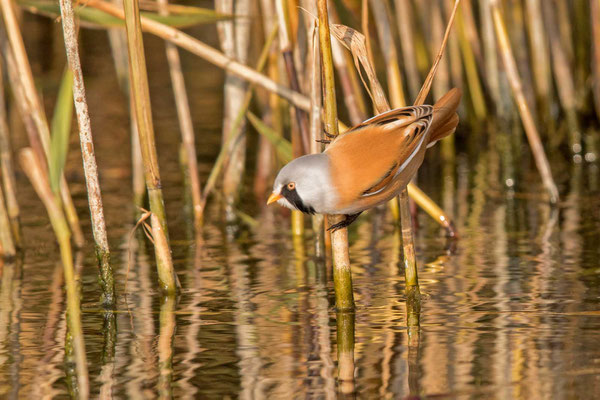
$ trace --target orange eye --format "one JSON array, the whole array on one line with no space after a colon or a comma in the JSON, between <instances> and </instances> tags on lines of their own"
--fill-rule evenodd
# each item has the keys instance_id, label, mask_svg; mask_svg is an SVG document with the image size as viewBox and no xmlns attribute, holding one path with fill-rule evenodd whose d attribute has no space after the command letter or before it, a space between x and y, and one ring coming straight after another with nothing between
<instances>
[{"instance_id":1,"label":"orange eye","mask_svg":"<svg viewBox=\"0 0 600 400\"><path fill-rule=\"evenodd\" d=\"M287 184L287 188L290 190L294 190L296 185L295 184L294 182L291 182Z\"/></svg>"}]
</instances>

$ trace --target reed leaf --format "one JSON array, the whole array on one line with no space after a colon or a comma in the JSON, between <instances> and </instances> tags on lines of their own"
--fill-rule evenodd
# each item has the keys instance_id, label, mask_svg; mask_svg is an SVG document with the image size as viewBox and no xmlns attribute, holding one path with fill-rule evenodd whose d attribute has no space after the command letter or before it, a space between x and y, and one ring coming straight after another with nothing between
<instances>
[{"instance_id":1,"label":"reed leaf","mask_svg":"<svg viewBox=\"0 0 600 400\"><path fill-rule=\"evenodd\" d=\"M273 129L267 125L259 118L251 112L247 112L247 117L250 122L257 132L269 140L275 148L280 159L286 163L292 160L292 145L289 141L282 137Z\"/></svg>"},{"instance_id":2,"label":"reed leaf","mask_svg":"<svg viewBox=\"0 0 600 400\"><path fill-rule=\"evenodd\" d=\"M184 28L202 24L209 24L224 20L228 20L235 17L228 14L219 13L214 10L188 6L172 6L168 8L170 15L160 15L156 12L140 12L141 15L157 22L173 27ZM90 27L105 28L124 27L125 24L123 20L95 8L83 6L75 7L75 13L86 26ZM29 12L49 17L55 19L60 17L60 11L59 4L54 2L42 1L21 0L16 3L21 7Z\"/></svg>"},{"instance_id":3,"label":"reed leaf","mask_svg":"<svg viewBox=\"0 0 600 400\"><path fill-rule=\"evenodd\" d=\"M70 69L66 69L61 82L51 124L51 136L49 160L49 173L50 185L54 193L58 193L60 189L60 181L66 160L68 149L73 110L73 74Z\"/></svg>"}]
</instances>

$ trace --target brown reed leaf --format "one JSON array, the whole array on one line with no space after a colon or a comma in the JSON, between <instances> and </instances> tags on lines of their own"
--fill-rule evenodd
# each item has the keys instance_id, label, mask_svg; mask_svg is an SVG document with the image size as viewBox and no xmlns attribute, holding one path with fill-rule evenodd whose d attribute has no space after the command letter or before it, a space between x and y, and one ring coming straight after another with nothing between
<instances>
[{"instance_id":1,"label":"brown reed leaf","mask_svg":"<svg viewBox=\"0 0 600 400\"><path fill-rule=\"evenodd\" d=\"M386 96L378 80L373 64L370 62L367 49L365 36L361 33L347 26L339 24L331 24L330 27L332 35L351 52L354 62L364 86L376 107L378 113L386 111L390 109ZM361 68L361 64L366 74L371 85L366 84Z\"/></svg>"}]
</instances>

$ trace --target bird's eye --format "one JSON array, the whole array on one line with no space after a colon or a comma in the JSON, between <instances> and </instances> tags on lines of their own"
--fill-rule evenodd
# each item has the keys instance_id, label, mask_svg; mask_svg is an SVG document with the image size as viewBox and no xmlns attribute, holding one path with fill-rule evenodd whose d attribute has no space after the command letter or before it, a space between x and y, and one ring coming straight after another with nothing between
<instances>
[{"instance_id":1,"label":"bird's eye","mask_svg":"<svg viewBox=\"0 0 600 400\"><path fill-rule=\"evenodd\" d=\"M296 186L295 182L291 182L287 184L287 188L290 190L294 190Z\"/></svg>"}]
</instances>

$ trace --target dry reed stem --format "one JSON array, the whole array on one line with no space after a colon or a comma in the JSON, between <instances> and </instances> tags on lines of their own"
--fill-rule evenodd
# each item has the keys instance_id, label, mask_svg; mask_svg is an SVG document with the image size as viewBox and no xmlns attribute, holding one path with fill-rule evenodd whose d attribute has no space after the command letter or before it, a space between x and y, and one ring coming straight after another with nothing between
<instances>
[{"instance_id":1,"label":"dry reed stem","mask_svg":"<svg viewBox=\"0 0 600 400\"><path fill-rule=\"evenodd\" d=\"M600 23L597 22L600 21L600 0L590 0L590 11L593 48L593 53L591 58L592 80L592 87L594 98L597 118L600 118Z\"/></svg>"},{"instance_id":2,"label":"dry reed stem","mask_svg":"<svg viewBox=\"0 0 600 400\"><path fill-rule=\"evenodd\" d=\"M338 135L337 113L335 89L335 82L333 72L333 63L331 47L331 40L328 17L327 0L318 0L317 6L319 22L319 38L323 85L324 127L327 134L334 136ZM349 255L347 227L331 232L331 238L334 268L334 282L336 301L336 306L339 311L354 310L354 303ZM340 215L331 215L327 218L329 223L334 224L339 222L345 217Z\"/></svg>"},{"instance_id":3,"label":"dry reed stem","mask_svg":"<svg viewBox=\"0 0 600 400\"><path fill-rule=\"evenodd\" d=\"M184 150L186 154L186 159L190 185L189 189L191 193L193 207L194 221L194 227L197 232L201 229L203 211L201 201L201 187L198 169L195 142L194 132L188 98L178 50L176 46L167 42L165 44L167 57L178 117ZM168 0L158 0L159 12L162 15L168 15Z\"/></svg>"},{"instance_id":4,"label":"dry reed stem","mask_svg":"<svg viewBox=\"0 0 600 400\"><path fill-rule=\"evenodd\" d=\"M526 0L526 7L527 17L530 23L526 24L528 33L530 46L532 67L534 72L533 77L539 104L545 104L543 112L548 114L549 101L551 93L551 82L550 59L549 50L542 17L541 0Z\"/></svg>"},{"instance_id":5,"label":"dry reed stem","mask_svg":"<svg viewBox=\"0 0 600 400\"><path fill-rule=\"evenodd\" d=\"M241 16L233 21L224 21L217 24L221 45L226 56L243 64L247 62L250 37L250 19L246 17L251 13L251 7L250 0L238 0L234 3L230 0L219 0L214 4L217 10L222 12ZM244 173L246 156L246 133L245 120L242 120L240 127L241 133L239 140L232 142L234 146L230 154L229 161L225 166L223 174L223 186L222 190L224 195L226 219L232 222L235 218L234 204L237 199ZM243 106L244 94L247 82L239 77L227 71L225 75L224 96L224 113L222 142L226 143L229 137L235 134L230 127Z\"/></svg>"},{"instance_id":6,"label":"dry reed stem","mask_svg":"<svg viewBox=\"0 0 600 400\"><path fill-rule=\"evenodd\" d=\"M29 130L30 134L30 142L44 166L49 152L50 133L45 113L36 90L31 69L17 20L13 2L9 0L0 0L0 4L4 20L4 24L10 45L10 53L17 71L14 75L19 81L20 89L14 92L21 97L17 102L21 103L20 109L24 120L30 119L31 126ZM62 202L70 228L73 234L74 241L77 247L82 247L84 243L84 237L79 224L79 220L64 176L61 177L60 187ZM40 144L43 151L39 148Z\"/></svg>"},{"instance_id":7,"label":"dry reed stem","mask_svg":"<svg viewBox=\"0 0 600 400\"><path fill-rule=\"evenodd\" d=\"M299 79L294 60L292 44L290 38L290 30L288 18L286 18L285 6L286 0L279 0L275 1L277 18L279 26L279 38L280 50L282 54L290 88L296 92L301 92ZM292 144L295 151L294 157L298 157L309 152L310 145L309 140L309 123L307 114L301 109L296 106L294 113L298 129L292 130Z\"/></svg>"},{"instance_id":8,"label":"dry reed stem","mask_svg":"<svg viewBox=\"0 0 600 400\"><path fill-rule=\"evenodd\" d=\"M404 66L407 77L407 84L409 91L410 97L416 97L419 91L421 80L416 61L416 52L414 42L413 31L414 27L412 19L412 8L410 0L395 0L397 23L401 40L400 41L400 46L403 57Z\"/></svg>"},{"instance_id":9,"label":"dry reed stem","mask_svg":"<svg viewBox=\"0 0 600 400\"><path fill-rule=\"evenodd\" d=\"M310 60L307 71L310 85L310 91L311 109L309 116L310 151L311 155L322 152L322 144L317 141L322 139L321 126L321 114L322 104L321 93L322 87L320 67L320 51L317 20L311 22L307 34L308 49L311 53ZM325 234L324 227L324 218L322 214L316 214L312 216L312 227L314 234L315 256L320 258L325 256L324 238ZM306 1L307 10L313 14L317 14L316 4L312 1ZM332 49L334 59L335 61L335 50ZM335 47L336 43L332 43L332 47Z\"/></svg>"},{"instance_id":10,"label":"dry reed stem","mask_svg":"<svg viewBox=\"0 0 600 400\"><path fill-rule=\"evenodd\" d=\"M521 82L514 57L513 57L504 22L500 13L498 2L497 0L492 0L491 5L492 9L492 13L498 45L503 61L511 88L520 113L527 137L535 159L536 165L550 198L551 203L557 203L559 199L558 189L553 179L549 163L547 159L534 121L525 98Z\"/></svg>"},{"instance_id":11,"label":"dry reed stem","mask_svg":"<svg viewBox=\"0 0 600 400\"><path fill-rule=\"evenodd\" d=\"M448 40L450 29L453 24L456 13L460 0L455 0L454 7L450 16L448 22L442 43L439 51L435 58L431 68L418 95L414 102L414 105L420 105L424 104L424 102L431 88L432 82L443 54L444 49Z\"/></svg>"},{"instance_id":12,"label":"dry reed stem","mask_svg":"<svg viewBox=\"0 0 600 400\"><path fill-rule=\"evenodd\" d=\"M77 39L77 30L74 20L74 13L71 0L60 0L60 5L65 45L69 67L73 73L73 96L79 128L79 135L92 225L93 233L100 270L100 283L103 294L102 302L107 305L114 306L115 300L113 271L110 262L110 251L108 243L105 221L92 135L91 126L84 83L81 67Z\"/></svg>"},{"instance_id":13,"label":"dry reed stem","mask_svg":"<svg viewBox=\"0 0 600 400\"><path fill-rule=\"evenodd\" d=\"M155 251L160 289L169 294L174 294L179 290L178 281L172 263L168 263L166 258L161 255L165 253L170 253L167 225L158 164L152 121L148 83L138 4L136 0L125 0L124 5L129 57L130 79L133 90L131 94L135 107L135 112L137 119L141 151L144 163L144 172L150 205L150 209L159 222L166 239L162 244L167 245L165 249L155 245Z\"/></svg>"},{"instance_id":14,"label":"dry reed stem","mask_svg":"<svg viewBox=\"0 0 600 400\"><path fill-rule=\"evenodd\" d=\"M60 246L61 256L66 286L67 298L67 321L72 340L75 357L79 397L87 400L89 393L89 382L84 340L81 319L80 300L73 265L73 258L70 241L71 234L61 207L59 199L55 196L50 188L47 175L42 164L31 148L23 148L19 154L19 161L22 168L29 179L35 191L44 204L48 214L54 231Z\"/></svg>"},{"instance_id":15,"label":"dry reed stem","mask_svg":"<svg viewBox=\"0 0 600 400\"><path fill-rule=\"evenodd\" d=\"M468 38L464 15L463 11L464 7L462 7L457 10L457 29L459 40L459 44L463 58L463 63L467 79L468 86L472 104L475 115L479 120L484 120L487 115L487 111L483 91L478 73L477 62L472 46L472 42Z\"/></svg>"},{"instance_id":16,"label":"dry reed stem","mask_svg":"<svg viewBox=\"0 0 600 400\"><path fill-rule=\"evenodd\" d=\"M13 240L11 226L4 200L5 198L2 187L0 187L0 252L0 256L7 258L11 258L16 254L15 245Z\"/></svg>"},{"instance_id":17,"label":"dry reed stem","mask_svg":"<svg viewBox=\"0 0 600 400\"><path fill-rule=\"evenodd\" d=\"M371 0L370 3L374 17L377 22L376 27L380 44L386 64L387 81L392 107L395 108L401 107L406 105L406 103L398 58L397 46L395 42L390 24L390 12L387 1L377 0Z\"/></svg>"},{"instance_id":18,"label":"dry reed stem","mask_svg":"<svg viewBox=\"0 0 600 400\"><path fill-rule=\"evenodd\" d=\"M480 7L480 16L483 45L485 78L493 104L498 108L501 104L500 83L498 63L498 59L494 28L491 10L491 0L482 0Z\"/></svg>"},{"instance_id":19,"label":"dry reed stem","mask_svg":"<svg viewBox=\"0 0 600 400\"><path fill-rule=\"evenodd\" d=\"M425 210L425 212L429 215L447 230L449 236L456 237L457 233L451 219L428 195L415 185L410 182L407 186L408 195L413 199L418 206Z\"/></svg>"},{"instance_id":20,"label":"dry reed stem","mask_svg":"<svg viewBox=\"0 0 600 400\"><path fill-rule=\"evenodd\" d=\"M20 211L16 195L16 186L12 155L12 150L7 119L6 106L4 94L4 86L2 68L0 62L0 167L2 179L2 186L6 203L7 212L11 227L12 237L17 248L21 247L21 233L19 219L20 215Z\"/></svg>"},{"instance_id":21,"label":"dry reed stem","mask_svg":"<svg viewBox=\"0 0 600 400\"><path fill-rule=\"evenodd\" d=\"M546 2L542 8L546 22L546 29L548 33L549 39L552 44L550 51L557 89L560 102L565 111L569 134L569 146L573 154L575 160L581 161L582 144L581 139L581 131L577 117L575 85L570 66L564 49L561 43L558 30L556 24L556 19L552 7Z\"/></svg>"},{"instance_id":22,"label":"dry reed stem","mask_svg":"<svg viewBox=\"0 0 600 400\"><path fill-rule=\"evenodd\" d=\"M435 57L443 40L445 26L444 25L442 13L442 8L440 2L437 1L432 4L428 11L430 19L429 29L431 32L430 50L432 57ZM436 100L442 97L450 88L450 72L448 58L442 58L438 67L436 78L432 84L433 99Z\"/></svg>"}]
</instances>

